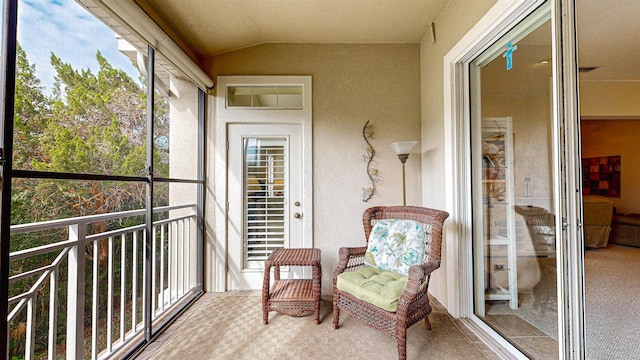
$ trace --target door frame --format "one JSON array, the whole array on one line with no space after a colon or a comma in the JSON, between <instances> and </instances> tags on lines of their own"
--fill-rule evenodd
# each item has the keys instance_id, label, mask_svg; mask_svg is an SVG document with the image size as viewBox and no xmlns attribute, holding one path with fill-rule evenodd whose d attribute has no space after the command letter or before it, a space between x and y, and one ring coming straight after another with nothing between
<instances>
[{"instance_id":1,"label":"door frame","mask_svg":"<svg viewBox=\"0 0 640 360\"><path fill-rule=\"evenodd\" d=\"M17 29L17 13L18 4L17 0L5 1L0 9L0 26L2 26L0 42L0 69L2 73L0 77L0 97L3 101L0 117L0 318L3 322L0 332L0 339L8 339L8 327L6 323L8 312L9 282L10 268L9 264L10 254L11 199L13 171L12 167L13 149L13 133L15 102ZM0 359L8 358L8 346L1 346L0 351Z\"/></svg>"},{"instance_id":2,"label":"door frame","mask_svg":"<svg viewBox=\"0 0 640 360\"><path fill-rule=\"evenodd\" d=\"M445 149L445 183L452 184L446 188L446 209L451 214L446 236L447 309L455 317L461 318L468 327L496 353L506 358L525 358L522 353L474 315L474 283L472 242L473 234L470 139L469 63L498 39L545 2L544 0L499 0L486 14L444 57L444 115ZM563 216L556 216L557 237L558 275L558 309L559 349L560 359L584 359L584 290L583 279L582 220L580 181L579 118L578 101L575 5L574 0L550 0L552 31L554 74L553 85L553 108L554 130L552 142L554 157L553 172L554 176L555 210Z\"/></svg>"},{"instance_id":3,"label":"door frame","mask_svg":"<svg viewBox=\"0 0 640 360\"><path fill-rule=\"evenodd\" d=\"M227 291L228 247L228 214L227 152L228 144L228 124L298 124L302 126L302 173L303 179L302 186L303 238L302 243L304 247L313 247L313 202L312 123L312 76L239 76L218 76L216 83L217 91L215 105L215 157L212 161L215 168L214 188L215 216L215 276L214 291L219 292ZM229 109L226 105L227 86L253 86L298 85L302 86L303 105L301 109L237 108Z\"/></svg>"},{"instance_id":4,"label":"door frame","mask_svg":"<svg viewBox=\"0 0 640 360\"><path fill-rule=\"evenodd\" d=\"M242 179L246 181L246 166L247 160L243 141L248 138L259 139L269 142L275 140L284 145L284 153L282 158L286 160L284 193L286 199L283 206L284 232L284 248L291 248L308 247L303 236L305 214L301 211L304 191L301 165L302 161L302 126L298 124L250 124L228 123L228 139L230 144L227 154L229 160L228 167L228 179ZM244 182L228 183L229 206L227 210L228 214L227 248L229 263L227 271L227 291L240 291L261 289L264 277L264 260L252 261L250 267L247 261L244 242L252 234L246 231L249 224L245 223L248 210ZM307 278L312 275L307 267L284 267L280 269L282 278ZM298 218L294 217L294 213L303 214ZM300 202L298 206L294 204Z\"/></svg>"}]
</instances>

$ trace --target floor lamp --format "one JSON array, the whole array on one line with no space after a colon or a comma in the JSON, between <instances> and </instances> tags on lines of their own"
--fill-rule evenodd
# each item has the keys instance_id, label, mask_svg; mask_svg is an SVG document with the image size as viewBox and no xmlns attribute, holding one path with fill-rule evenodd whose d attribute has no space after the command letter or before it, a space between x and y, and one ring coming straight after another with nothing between
<instances>
[{"instance_id":1,"label":"floor lamp","mask_svg":"<svg viewBox=\"0 0 640 360\"><path fill-rule=\"evenodd\" d=\"M417 141L403 141L391 143L391 147L396 153L402 164L402 172L403 194L403 205L406 206L406 191L405 168L405 164L409 156L411 150L417 143Z\"/></svg>"}]
</instances>

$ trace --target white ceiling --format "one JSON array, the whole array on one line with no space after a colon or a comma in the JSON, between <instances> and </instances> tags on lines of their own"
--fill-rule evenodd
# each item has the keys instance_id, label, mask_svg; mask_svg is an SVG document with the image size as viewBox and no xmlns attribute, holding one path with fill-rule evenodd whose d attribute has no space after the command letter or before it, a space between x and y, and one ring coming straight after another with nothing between
<instances>
[{"instance_id":1,"label":"white ceiling","mask_svg":"<svg viewBox=\"0 0 640 360\"><path fill-rule=\"evenodd\" d=\"M430 36L429 24L435 22L450 0L207 0L136 0L169 34L177 38L177 42L185 46L200 59L237 49L263 43L417 43L426 35ZM578 28L579 62L581 67L599 67L593 71L581 74L581 79L591 80L640 80L640 0L576 0L578 9Z\"/></svg>"},{"instance_id":2,"label":"white ceiling","mask_svg":"<svg viewBox=\"0 0 640 360\"><path fill-rule=\"evenodd\" d=\"M590 80L640 80L640 0L617 0L613 1L593 0L577 0L579 67L598 67L597 69L587 73L580 73L581 79Z\"/></svg>"}]
</instances>

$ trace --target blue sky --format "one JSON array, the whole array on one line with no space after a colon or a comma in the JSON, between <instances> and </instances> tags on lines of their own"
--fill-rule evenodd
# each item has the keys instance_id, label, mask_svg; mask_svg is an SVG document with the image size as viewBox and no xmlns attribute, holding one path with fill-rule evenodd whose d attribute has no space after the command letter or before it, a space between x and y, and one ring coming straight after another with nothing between
<instances>
[{"instance_id":1,"label":"blue sky","mask_svg":"<svg viewBox=\"0 0 640 360\"><path fill-rule=\"evenodd\" d=\"M107 58L114 67L124 70L137 80L138 73L129 60L117 51L117 43L114 32L73 0L20 0L18 14L18 42L26 52L29 62L36 65L36 72L44 87L50 90L53 83L54 71L50 63L51 52L55 54L65 63L69 63L76 69L89 69L95 73L98 69L98 65L95 55L98 50Z\"/></svg>"}]
</instances>

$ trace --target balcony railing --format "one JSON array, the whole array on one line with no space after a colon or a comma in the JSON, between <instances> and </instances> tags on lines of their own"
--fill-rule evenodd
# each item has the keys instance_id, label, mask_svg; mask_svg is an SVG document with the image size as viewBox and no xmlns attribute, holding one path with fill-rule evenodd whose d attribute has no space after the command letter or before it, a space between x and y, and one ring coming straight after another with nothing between
<instances>
[{"instance_id":1,"label":"balcony railing","mask_svg":"<svg viewBox=\"0 0 640 360\"><path fill-rule=\"evenodd\" d=\"M145 234L144 209L138 210L17 225L11 227L12 239L21 234L65 234L65 240L10 253L11 273L9 280L10 289L19 288L24 290L10 292L8 317L10 357L30 359L45 357L52 358L76 358L107 359L143 339L145 330L145 314L150 314L152 324L156 324L186 298L197 291L196 261L197 251L197 214L195 204L155 208L154 215L159 219L153 222L150 244ZM94 224L135 223L137 219L140 224L107 231L96 232ZM151 311L146 311L145 281L149 278L145 271L151 271ZM151 248L151 267L144 267L146 246Z\"/></svg>"}]
</instances>

